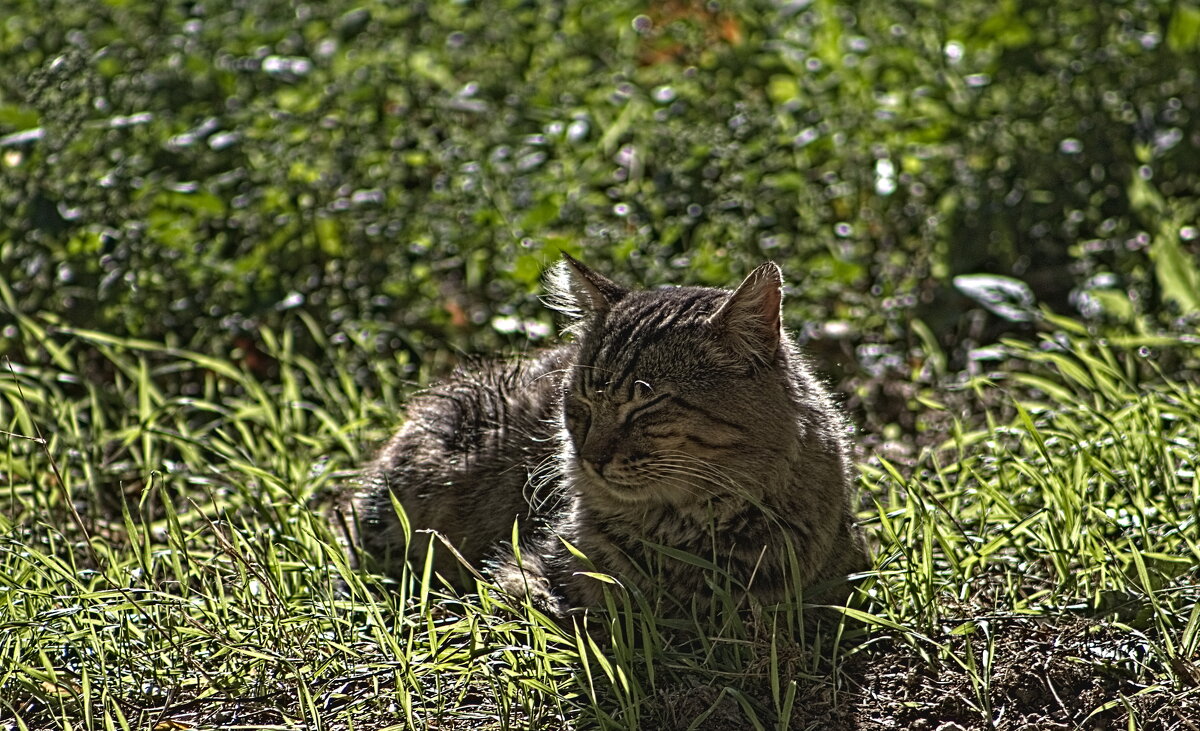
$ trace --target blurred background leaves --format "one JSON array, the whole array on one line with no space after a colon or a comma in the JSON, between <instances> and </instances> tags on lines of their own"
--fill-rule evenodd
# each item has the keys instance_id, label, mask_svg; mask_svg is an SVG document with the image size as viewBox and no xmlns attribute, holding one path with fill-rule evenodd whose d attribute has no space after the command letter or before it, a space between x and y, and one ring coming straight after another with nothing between
<instances>
[{"instance_id":1,"label":"blurred background leaves","mask_svg":"<svg viewBox=\"0 0 1200 731\"><path fill-rule=\"evenodd\" d=\"M793 285L788 318L806 339L905 340L915 319L944 345L988 337L963 314L980 306L951 285L956 276L988 274L1019 279L1042 305L1103 327L1154 329L1195 322L1200 244L1200 6L1191 2L962 2L947 6L883 0L707 3L682 0L301 3L5 0L0 39L0 269L16 311L48 313L66 324L204 349L252 351L259 325L279 326L289 312L302 311L336 340L354 331L380 351L408 351L416 364L428 349L490 349L546 333L549 320L536 301L539 272L564 249L631 283L729 285L762 258L780 261Z\"/></svg>"}]
</instances>

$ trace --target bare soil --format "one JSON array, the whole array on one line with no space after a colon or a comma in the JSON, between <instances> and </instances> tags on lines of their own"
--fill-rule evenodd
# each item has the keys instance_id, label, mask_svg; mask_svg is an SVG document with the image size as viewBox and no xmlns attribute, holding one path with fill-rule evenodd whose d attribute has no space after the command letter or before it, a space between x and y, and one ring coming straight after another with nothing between
<instances>
[{"instance_id":1,"label":"bare soil","mask_svg":"<svg viewBox=\"0 0 1200 731\"><path fill-rule=\"evenodd\" d=\"M1074 618L1055 619L1012 616L975 619L930 639L944 648L919 648L889 640L862 649L838 669L843 688L835 693L830 685L812 686L793 716L792 728L867 731L1024 731L1134 728L1195 731L1200 729L1200 692L1195 681L1185 688L1145 681L1157 659L1148 657L1146 646L1105 624ZM922 656L922 651L944 656L935 666ZM1179 676L1200 680L1193 667ZM1132 713L1138 725L1128 726Z\"/></svg>"}]
</instances>

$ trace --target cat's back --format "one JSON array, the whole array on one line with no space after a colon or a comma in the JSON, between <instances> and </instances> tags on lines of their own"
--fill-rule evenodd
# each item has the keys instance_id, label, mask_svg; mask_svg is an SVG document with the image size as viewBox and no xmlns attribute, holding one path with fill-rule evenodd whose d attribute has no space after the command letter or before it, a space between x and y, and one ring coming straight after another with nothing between
<instances>
[{"instance_id":1,"label":"cat's back","mask_svg":"<svg viewBox=\"0 0 1200 731\"><path fill-rule=\"evenodd\" d=\"M411 526L443 533L472 564L483 559L489 549L509 537L514 519L528 525L539 522L553 494L562 379L572 353L568 346L517 358L473 363L410 399L404 424L364 470L351 505L358 529L358 541L372 556L382 557L383 569L392 574L405 554L403 531L391 500L393 495L403 507ZM452 570L450 557L443 552L438 557L448 564L438 569Z\"/></svg>"},{"instance_id":2,"label":"cat's back","mask_svg":"<svg viewBox=\"0 0 1200 731\"><path fill-rule=\"evenodd\" d=\"M550 422L554 419L569 348L557 348L529 356L503 360L477 361L459 369L450 377L413 397L407 409L406 425L392 441L408 441L414 436L420 436L420 445L430 452L427 456L441 462L450 454L468 461L510 457L507 448L520 447L522 435L540 437L556 428ZM376 468L389 466L377 461Z\"/></svg>"}]
</instances>

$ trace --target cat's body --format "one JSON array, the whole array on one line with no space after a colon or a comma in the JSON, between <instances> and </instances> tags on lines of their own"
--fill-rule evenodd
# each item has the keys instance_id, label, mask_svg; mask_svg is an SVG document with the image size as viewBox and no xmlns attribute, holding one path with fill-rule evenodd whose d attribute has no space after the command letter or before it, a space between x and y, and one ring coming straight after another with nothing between
<instances>
[{"instance_id":1,"label":"cat's body","mask_svg":"<svg viewBox=\"0 0 1200 731\"><path fill-rule=\"evenodd\" d=\"M568 346L543 353L536 359L486 363L456 373L452 378L415 397L409 405L406 422L363 472L361 487L352 505L359 528L357 540L387 573L398 574L405 560L406 534L392 503L392 491L404 508L411 530L433 530L443 535L474 567L481 567L512 534L514 521L519 519L522 534L544 530L561 503L556 483L562 380L573 350ZM458 559L445 548L435 551L435 570L447 577L456 577ZM422 557L430 535L413 535L409 558Z\"/></svg>"},{"instance_id":2,"label":"cat's body","mask_svg":"<svg viewBox=\"0 0 1200 731\"><path fill-rule=\"evenodd\" d=\"M774 264L762 265L735 291L691 287L641 291L624 289L569 258L559 269L551 304L579 317L575 343L522 361L463 371L413 400L406 424L367 469L352 506L362 547L395 574L405 559L404 533L388 492L394 493L414 530L433 529L450 540L469 563L485 569L509 593L529 595L551 610L599 604L602 584L587 572L601 572L681 600L710 591L711 573L699 565L709 561L764 601L792 600L801 588L835 582L866 565L865 550L850 509L851 476L844 421L780 327L780 272ZM442 549L434 567L452 576L454 556ZM509 544L515 519L521 526L520 562ZM590 567L564 545L564 540L587 557ZM703 561L679 559L680 550Z\"/></svg>"}]
</instances>

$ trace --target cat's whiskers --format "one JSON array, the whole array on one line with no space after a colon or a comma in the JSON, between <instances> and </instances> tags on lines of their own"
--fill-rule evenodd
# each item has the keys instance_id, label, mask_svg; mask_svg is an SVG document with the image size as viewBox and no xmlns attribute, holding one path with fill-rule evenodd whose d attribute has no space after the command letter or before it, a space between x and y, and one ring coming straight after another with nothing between
<instances>
[{"instance_id":1,"label":"cat's whiskers","mask_svg":"<svg viewBox=\"0 0 1200 731\"><path fill-rule=\"evenodd\" d=\"M683 489L694 497L702 499L723 499L731 493L723 486L713 487L711 482L692 473L677 471L663 471L657 476L657 480L663 482L672 481L681 489Z\"/></svg>"},{"instance_id":2,"label":"cat's whiskers","mask_svg":"<svg viewBox=\"0 0 1200 731\"><path fill-rule=\"evenodd\" d=\"M534 378L531 382L535 382L544 378L553 377L560 375L567 376L574 369L588 369L613 373L612 369L589 365L573 363L562 368L551 370Z\"/></svg>"},{"instance_id":3,"label":"cat's whiskers","mask_svg":"<svg viewBox=\"0 0 1200 731\"><path fill-rule=\"evenodd\" d=\"M546 378L552 378L561 375L566 376L570 371L570 367L564 367L566 368L553 369L532 379L531 383Z\"/></svg>"},{"instance_id":4,"label":"cat's whiskers","mask_svg":"<svg viewBox=\"0 0 1200 731\"><path fill-rule=\"evenodd\" d=\"M705 477L708 481L719 485L733 491L739 490L741 486L739 481L725 469L689 454L674 450L661 450L651 454L656 457L656 465L669 466L688 470ZM743 479L749 479L748 475L742 474Z\"/></svg>"},{"instance_id":5,"label":"cat's whiskers","mask_svg":"<svg viewBox=\"0 0 1200 731\"><path fill-rule=\"evenodd\" d=\"M702 490L710 496L715 497L732 492L737 492L738 488L736 484L720 475L684 464L660 461L653 464L653 470L648 470L657 480L669 475L679 480L685 477L690 478L689 484L698 489Z\"/></svg>"},{"instance_id":6,"label":"cat's whiskers","mask_svg":"<svg viewBox=\"0 0 1200 731\"><path fill-rule=\"evenodd\" d=\"M719 486L721 490L702 488L711 497L718 498L733 497L741 500L758 510L763 518L776 527L787 528L784 522L776 509L765 503L758 497L739 485L726 479L716 482L706 474L689 471L673 466L668 470L664 470L658 477L661 481L672 483L696 496L691 490L702 486L693 480L706 481ZM685 484L681 484L682 478L678 475L685 475L693 479Z\"/></svg>"},{"instance_id":7,"label":"cat's whiskers","mask_svg":"<svg viewBox=\"0 0 1200 731\"><path fill-rule=\"evenodd\" d=\"M564 492L564 487L559 479L560 472L558 466L559 455L551 454L541 460L529 473L526 483L525 498L530 506L536 511L542 511L552 504L556 499L561 499Z\"/></svg>"},{"instance_id":8,"label":"cat's whiskers","mask_svg":"<svg viewBox=\"0 0 1200 731\"><path fill-rule=\"evenodd\" d=\"M741 483L725 473L728 468L712 464L690 454L675 450L662 450L652 454L664 456L656 465L663 474L688 475L699 481L715 485L721 491L709 491L712 497L728 495L742 499L764 511L768 515L775 519L775 511L764 503ZM741 470L728 470L739 472Z\"/></svg>"},{"instance_id":9,"label":"cat's whiskers","mask_svg":"<svg viewBox=\"0 0 1200 731\"><path fill-rule=\"evenodd\" d=\"M701 500L720 496L717 491L706 488L692 480L667 473L656 476L656 482L671 486L678 490L688 494L692 498Z\"/></svg>"},{"instance_id":10,"label":"cat's whiskers","mask_svg":"<svg viewBox=\"0 0 1200 731\"><path fill-rule=\"evenodd\" d=\"M611 484L624 487L635 487L652 486L657 483L670 481L675 489L685 492L694 498L701 500L722 495L728 490L728 486L720 484L712 475L708 475L684 465L674 465L659 459L652 459L625 465L624 470L625 474L616 473L605 476L605 481ZM715 489L707 485L716 485L719 489Z\"/></svg>"},{"instance_id":11,"label":"cat's whiskers","mask_svg":"<svg viewBox=\"0 0 1200 731\"><path fill-rule=\"evenodd\" d=\"M657 484L665 485L669 484L673 490L681 491L698 500L703 500L718 497L726 491L719 486L714 486L713 481L705 476L683 468L655 463L638 471L638 479L649 488Z\"/></svg>"},{"instance_id":12,"label":"cat's whiskers","mask_svg":"<svg viewBox=\"0 0 1200 731\"><path fill-rule=\"evenodd\" d=\"M752 483L761 479L761 476L746 470L740 469L727 465L717 464L701 458L693 454L679 450L657 450L653 454L657 456L681 459L687 462L713 471L732 481L736 478Z\"/></svg>"}]
</instances>

